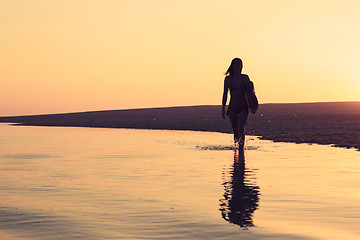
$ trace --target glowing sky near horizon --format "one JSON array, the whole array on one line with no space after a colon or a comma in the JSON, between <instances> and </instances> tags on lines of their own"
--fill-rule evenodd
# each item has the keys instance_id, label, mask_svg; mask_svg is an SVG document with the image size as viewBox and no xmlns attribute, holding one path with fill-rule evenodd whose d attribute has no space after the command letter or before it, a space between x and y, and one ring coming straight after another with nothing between
<instances>
[{"instance_id":1,"label":"glowing sky near horizon","mask_svg":"<svg viewBox=\"0 0 360 240\"><path fill-rule=\"evenodd\" d=\"M360 2L353 0L321 0L315 1L273 0L248 1L230 0L225 1L197 0L134 0L130 1L114 0L0 0L0 7L0 116L12 115L68 112L92 110L139 108L147 107L221 104L224 73L233 57L243 58L244 70L254 83L260 103L286 102L343 101L360 101L360 31L358 31Z\"/></svg>"}]
</instances>

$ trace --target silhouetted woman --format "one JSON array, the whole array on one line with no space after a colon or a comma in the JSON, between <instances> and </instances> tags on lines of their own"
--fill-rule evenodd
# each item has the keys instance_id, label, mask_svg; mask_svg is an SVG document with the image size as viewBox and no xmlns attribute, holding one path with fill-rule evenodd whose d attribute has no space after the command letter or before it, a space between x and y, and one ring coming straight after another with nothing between
<instances>
[{"instance_id":1,"label":"silhouetted woman","mask_svg":"<svg viewBox=\"0 0 360 240\"><path fill-rule=\"evenodd\" d=\"M231 63L230 67L228 68L224 82L224 89L222 103L222 116L225 120L225 106L226 106L228 90L230 90L231 97L226 116L227 114L230 119L233 130L234 136L235 148L243 147L245 139L245 127L249 113L249 108L248 103L246 97L246 91L249 90L253 92L254 86L247 75L241 73L243 65L241 58L234 58Z\"/></svg>"}]
</instances>

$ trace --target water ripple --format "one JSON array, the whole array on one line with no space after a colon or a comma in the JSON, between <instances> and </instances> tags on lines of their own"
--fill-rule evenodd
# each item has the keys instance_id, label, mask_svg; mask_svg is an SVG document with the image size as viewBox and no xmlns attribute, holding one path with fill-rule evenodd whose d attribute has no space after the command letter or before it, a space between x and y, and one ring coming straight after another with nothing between
<instances>
[{"instance_id":1,"label":"water ripple","mask_svg":"<svg viewBox=\"0 0 360 240\"><path fill-rule=\"evenodd\" d=\"M196 148L200 150L212 150L219 151L230 150L234 151L235 149L235 147L234 146L226 145L197 145ZM245 148L248 150L256 150L260 148L257 146L246 146Z\"/></svg>"},{"instance_id":2,"label":"water ripple","mask_svg":"<svg viewBox=\"0 0 360 240\"><path fill-rule=\"evenodd\" d=\"M44 213L30 212L13 208L5 207L0 207L0 229L5 230L12 230L16 229L16 233L13 234L18 237L22 237L38 239L58 240L67 239L74 239L75 236L78 239L97 239L95 234L88 231L79 231L81 228L81 224L70 220L60 216L55 216L48 213Z\"/></svg>"},{"instance_id":3,"label":"water ripple","mask_svg":"<svg viewBox=\"0 0 360 240\"><path fill-rule=\"evenodd\" d=\"M56 155L42 154L8 154L6 155L0 155L0 158L11 159L40 159L49 158L60 157Z\"/></svg>"}]
</instances>

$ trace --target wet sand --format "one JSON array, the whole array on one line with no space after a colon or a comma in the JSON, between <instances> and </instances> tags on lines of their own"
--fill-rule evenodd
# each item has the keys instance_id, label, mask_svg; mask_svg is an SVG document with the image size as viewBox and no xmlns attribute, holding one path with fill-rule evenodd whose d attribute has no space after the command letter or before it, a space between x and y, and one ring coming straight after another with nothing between
<instances>
[{"instance_id":1,"label":"wet sand","mask_svg":"<svg viewBox=\"0 0 360 240\"><path fill-rule=\"evenodd\" d=\"M336 102L334 103L314 103L292 104L261 104L258 113L254 115L250 114L246 132L249 135L261 136L262 139L272 140L278 142L312 143L333 145L338 147L353 148L360 150L360 102ZM66 126L89 127L117 128L153 129L186 130L231 133L231 127L229 121L224 121L220 116L221 106L191 106L189 107L178 107L120 110L98 111L77 113L8 117L0 117L0 122L8 122L17 123L22 125L43 126Z\"/></svg>"}]
</instances>

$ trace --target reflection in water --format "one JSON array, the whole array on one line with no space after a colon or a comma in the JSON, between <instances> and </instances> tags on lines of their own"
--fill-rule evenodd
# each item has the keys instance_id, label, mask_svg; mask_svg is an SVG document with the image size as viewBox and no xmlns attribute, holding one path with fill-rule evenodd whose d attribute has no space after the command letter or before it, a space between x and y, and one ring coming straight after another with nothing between
<instances>
[{"instance_id":1,"label":"reflection in water","mask_svg":"<svg viewBox=\"0 0 360 240\"><path fill-rule=\"evenodd\" d=\"M245 164L244 152L240 150L240 153L236 152L234 156L234 163L232 169L223 169L223 183L225 192L223 196L225 197L220 200L220 209L222 218L231 223L237 224L242 228L247 229L254 226L253 221L253 214L256 209L258 209L259 195L260 195L259 188L254 182L252 182L255 178L254 170L246 169Z\"/></svg>"}]
</instances>

